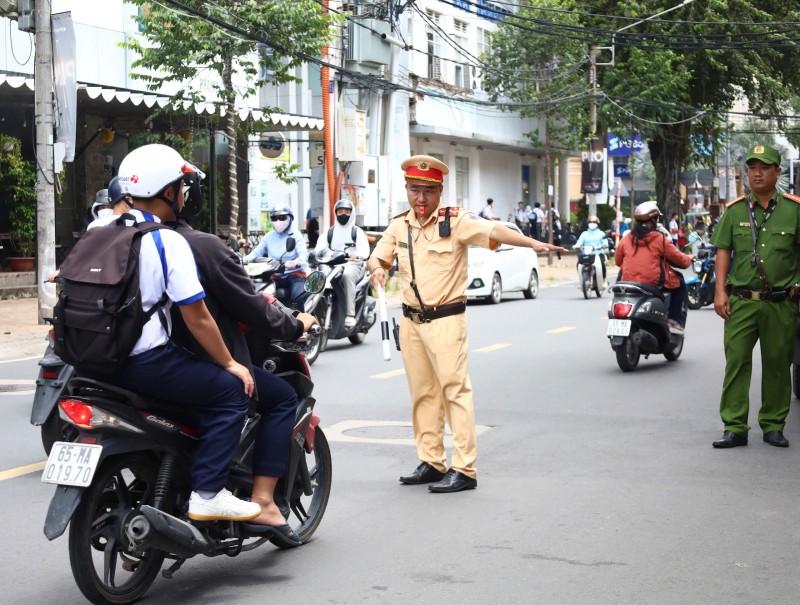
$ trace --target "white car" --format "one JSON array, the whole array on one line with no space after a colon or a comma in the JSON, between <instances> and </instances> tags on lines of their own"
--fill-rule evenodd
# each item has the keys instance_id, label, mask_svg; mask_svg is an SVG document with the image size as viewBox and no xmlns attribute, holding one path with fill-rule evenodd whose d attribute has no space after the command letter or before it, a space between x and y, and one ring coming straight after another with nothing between
<instances>
[{"instance_id":1,"label":"white car","mask_svg":"<svg viewBox=\"0 0 800 605\"><path fill-rule=\"evenodd\" d=\"M466 292L469 299L485 298L495 304L500 303L505 292L522 292L525 298L530 299L536 298L539 288L538 257L532 248L502 244L495 250L471 245L468 250L468 284ZM500 222L506 227L519 233L520 229L514 223Z\"/></svg>"}]
</instances>

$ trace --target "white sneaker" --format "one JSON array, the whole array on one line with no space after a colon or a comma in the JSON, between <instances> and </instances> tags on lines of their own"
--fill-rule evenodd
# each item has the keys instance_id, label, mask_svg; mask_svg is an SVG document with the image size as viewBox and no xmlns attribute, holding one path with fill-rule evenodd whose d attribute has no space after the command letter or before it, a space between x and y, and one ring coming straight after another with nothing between
<instances>
[{"instance_id":1,"label":"white sneaker","mask_svg":"<svg viewBox=\"0 0 800 605\"><path fill-rule=\"evenodd\" d=\"M354 316L347 316L344 321L344 326L346 329L350 329L354 327L356 324L356 320Z\"/></svg>"},{"instance_id":2,"label":"white sneaker","mask_svg":"<svg viewBox=\"0 0 800 605\"><path fill-rule=\"evenodd\" d=\"M668 320L668 324L670 333L675 334L684 334L686 329L677 322L678 321L672 320Z\"/></svg>"},{"instance_id":3,"label":"white sneaker","mask_svg":"<svg viewBox=\"0 0 800 605\"><path fill-rule=\"evenodd\" d=\"M226 520L239 521L249 521L262 513L259 503L246 501L235 497L229 490L223 489L215 496L208 500L203 499L196 492L192 492L190 497L188 514L189 518L198 521Z\"/></svg>"}]
</instances>

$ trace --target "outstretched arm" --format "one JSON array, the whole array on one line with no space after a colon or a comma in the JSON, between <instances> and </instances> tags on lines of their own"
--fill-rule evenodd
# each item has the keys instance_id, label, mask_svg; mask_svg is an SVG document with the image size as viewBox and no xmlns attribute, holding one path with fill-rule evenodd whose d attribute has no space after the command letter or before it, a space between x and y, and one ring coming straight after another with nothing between
<instances>
[{"instance_id":1,"label":"outstretched arm","mask_svg":"<svg viewBox=\"0 0 800 605\"><path fill-rule=\"evenodd\" d=\"M500 224L494 226L490 234L490 239L498 242L521 247L530 247L536 252L556 251L567 252L567 249L560 246L552 245L527 237Z\"/></svg>"}]
</instances>

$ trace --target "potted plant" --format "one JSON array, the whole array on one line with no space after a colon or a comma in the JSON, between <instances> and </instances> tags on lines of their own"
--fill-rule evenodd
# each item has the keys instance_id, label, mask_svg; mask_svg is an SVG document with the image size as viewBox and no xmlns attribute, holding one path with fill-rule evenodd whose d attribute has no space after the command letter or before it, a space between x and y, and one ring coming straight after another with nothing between
<instances>
[{"instance_id":1,"label":"potted plant","mask_svg":"<svg viewBox=\"0 0 800 605\"><path fill-rule=\"evenodd\" d=\"M13 248L19 256L8 258L12 270L33 270L37 238L36 220L37 204L35 187L36 177L34 165L22 157L20 139L5 135L0 135L0 198L10 203L10 230Z\"/></svg>"}]
</instances>

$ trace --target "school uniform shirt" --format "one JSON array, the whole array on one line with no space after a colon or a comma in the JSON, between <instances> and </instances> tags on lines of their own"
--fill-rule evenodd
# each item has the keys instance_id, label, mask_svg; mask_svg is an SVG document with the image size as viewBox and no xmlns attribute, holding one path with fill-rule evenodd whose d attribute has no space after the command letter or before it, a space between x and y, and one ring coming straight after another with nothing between
<instances>
[{"instance_id":1,"label":"school uniform shirt","mask_svg":"<svg viewBox=\"0 0 800 605\"><path fill-rule=\"evenodd\" d=\"M170 229L160 229L145 234L142 238L139 256L139 285L143 309L147 311L161 299L162 295L166 292L169 299L164 308L167 330L162 324L159 313L155 313L144 326L141 336L131 352L131 357L168 343L171 327L169 308L173 302L179 306L188 305L204 298L205 294L199 280L197 267L190 246L182 236ZM136 218L136 222L161 222L154 215L135 209L129 212Z\"/></svg>"}]
</instances>

